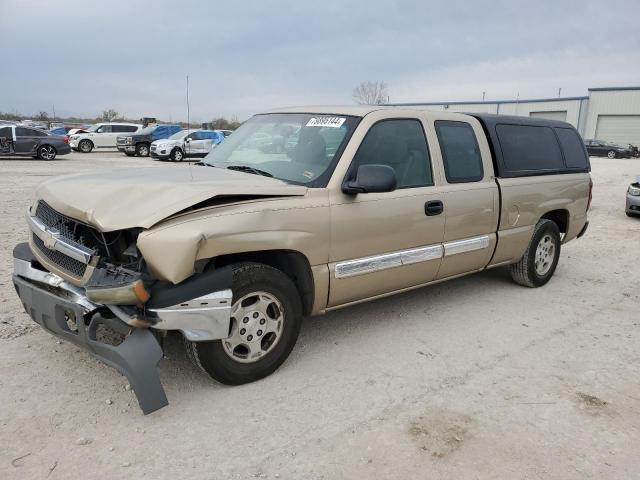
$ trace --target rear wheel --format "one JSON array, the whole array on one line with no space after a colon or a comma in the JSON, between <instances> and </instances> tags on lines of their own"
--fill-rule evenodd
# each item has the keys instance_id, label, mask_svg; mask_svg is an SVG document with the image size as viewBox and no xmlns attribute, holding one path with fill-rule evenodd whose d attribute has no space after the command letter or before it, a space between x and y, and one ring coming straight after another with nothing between
<instances>
[{"instance_id":1,"label":"rear wheel","mask_svg":"<svg viewBox=\"0 0 640 480\"><path fill-rule=\"evenodd\" d=\"M607 157L611 159L613 159L617 157L617 155L615 151L613 150L611 150L607 152Z\"/></svg>"},{"instance_id":2,"label":"rear wheel","mask_svg":"<svg viewBox=\"0 0 640 480\"><path fill-rule=\"evenodd\" d=\"M93 143L89 140L84 140L80 141L78 145L79 150L84 153L90 153L94 147Z\"/></svg>"},{"instance_id":3,"label":"rear wheel","mask_svg":"<svg viewBox=\"0 0 640 480\"><path fill-rule=\"evenodd\" d=\"M257 263L242 263L234 266L232 287L233 295L231 334L228 339L206 342L186 342L189 355L195 363L214 379L227 385L237 385L256 381L273 373L288 357L297 339L301 324L302 310L300 298L297 289L289 277L282 272L269 266Z\"/></svg>"},{"instance_id":4,"label":"rear wheel","mask_svg":"<svg viewBox=\"0 0 640 480\"><path fill-rule=\"evenodd\" d=\"M558 227L554 221L543 219L538 222L535 228L531 241L523 257L518 263L510 265L510 272L513 280L518 284L529 287L538 287L547 283L553 275L557 266L560 252L560 233Z\"/></svg>"},{"instance_id":5,"label":"rear wheel","mask_svg":"<svg viewBox=\"0 0 640 480\"><path fill-rule=\"evenodd\" d=\"M57 153L55 148L53 146L47 145L43 145L38 148L38 158L49 161L55 159Z\"/></svg>"},{"instance_id":6,"label":"rear wheel","mask_svg":"<svg viewBox=\"0 0 640 480\"><path fill-rule=\"evenodd\" d=\"M183 151L179 148L175 148L171 153L170 157L172 161L175 161L180 162L184 159L184 155Z\"/></svg>"},{"instance_id":7,"label":"rear wheel","mask_svg":"<svg viewBox=\"0 0 640 480\"><path fill-rule=\"evenodd\" d=\"M136 154L142 157L147 157L149 154L149 147L147 144L141 143L136 146Z\"/></svg>"}]
</instances>

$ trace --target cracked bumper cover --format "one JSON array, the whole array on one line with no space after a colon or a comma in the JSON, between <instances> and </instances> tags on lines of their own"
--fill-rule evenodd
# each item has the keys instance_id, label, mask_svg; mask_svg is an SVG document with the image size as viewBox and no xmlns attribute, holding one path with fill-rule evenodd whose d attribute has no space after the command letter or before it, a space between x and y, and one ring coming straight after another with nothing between
<instances>
[{"instance_id":1,"label":"cracked bumper cover","mask_svg":"<svg viewBox=\"0 0 640 480\"><path fill-rule=\"evenodd\" d=\"M143 413L147 414L166 406L168 402L157 371L157 364L164 354L154 334L149 329L133 327L127 324L119 307L92 303L84 294L84 290L67 282L60 277L41 268L27 244L19 244L14 250L14 267L13 282L25 310L37 324L49 332L83 348L127 377L137 397ZM160 330L180 330L189 340L201 341L225 338L229 335L232 290L228 288L202 294L204 282L185 284L156 291L155 303L148 306L155 323L151 327ZM124 340L117 345L101 342L97 335L98 329L101 325L124 336ZM222 284L230 285L230 275L224 270L218 273L214 282L209 282L210 286L216 287ZM190 299L184 297L194 293L199 296Z\"/></svg>"}]
</instances>

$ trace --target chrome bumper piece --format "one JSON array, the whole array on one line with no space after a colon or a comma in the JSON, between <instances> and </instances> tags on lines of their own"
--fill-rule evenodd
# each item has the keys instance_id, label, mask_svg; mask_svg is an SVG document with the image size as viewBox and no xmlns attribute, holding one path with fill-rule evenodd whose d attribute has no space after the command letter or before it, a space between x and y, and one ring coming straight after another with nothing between
<instances>
[{"instance_id":1,"label":"chrome bumper piece","mask_svg":"<svg viewBox=\"0 0 640 480\"><path fill-rule=\"evenodd\" d=\"M180 330L189 341L204 341L228 338L230 333L230 321L231 315L232 293L230 289L218 291L169 307L149 310L158 316L159 321L151 327L161 330Z\"/></svg>"},{"instance_id":2,"label":"chrome bumper piece","mask_svg":"<svg viewBox=\"0 0 640 480\"><path fill-rule=\"evenodd\" d=\"M150 327L159 330L180 330L189 341L209 341L227 338L230 332L232 292L230 288L212 293L168 307L148 310L157 316L157 321ZM104 307L110 309L118 318L122 318L122 311L116 306L96 304L92 302L86 297L84 289L74 286L55 274L34 268L29 261L14 258L14 274L26 280L52 287L55 295L63 299L74 303L81 307L85 313Z\"/></svg>"}]
</instances>

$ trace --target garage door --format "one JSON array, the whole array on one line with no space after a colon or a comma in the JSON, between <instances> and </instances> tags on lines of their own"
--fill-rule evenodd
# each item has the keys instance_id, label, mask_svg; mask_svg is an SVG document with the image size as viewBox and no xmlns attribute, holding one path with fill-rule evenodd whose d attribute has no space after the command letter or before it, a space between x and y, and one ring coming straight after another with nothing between
<instances>
[{"instance_id":1,"label":"garage door","mask_svg":"<svg viewBox=\"0 0 640 480\"><path fill-rule=\"evenodd\" d=\"M625 145L627 144L640 145L640 115L599 115L597 120L596 133L595 135L596 139L608 141Z\"/></svg>"},{"instance_id":2,"label":"garage door","mask_svg":"<svg viewBox=\"0 0 640 480\"><path fill-rule=\"evenodd\" d=\"M563 111L548 111L530 112L530 117L542 118L547 119L553 120L566 121L567 113L566 109Z\"/></svg>"}]
</instances>

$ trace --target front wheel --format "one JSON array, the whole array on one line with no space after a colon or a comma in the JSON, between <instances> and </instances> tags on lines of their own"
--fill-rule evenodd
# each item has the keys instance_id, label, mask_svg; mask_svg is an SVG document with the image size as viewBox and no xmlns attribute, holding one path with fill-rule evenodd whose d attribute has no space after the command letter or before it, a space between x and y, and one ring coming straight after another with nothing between
<instances>
[{"instance_id":1,"label":"front wheel","mask_svg":"<svg viewBox=\"0 0 640 480\"><path fill-rule=\"evenodd\" d=\"M543 219L537 223L530 243L522 258L518 263L510 265L510 271L512 279L518 284L529 287L538 287L547 283L553 275L557 266L560 253L560 233L557 224L551 220Z\"/></svg>"},{"instance_id":2,"label":"front wheel","mask_svg":"<svg viewBox=\"0 0 640 480\"><path fill-rule=\"evenodd\" d=\"M175 161L180 162L184 159L184 155L183 151L179 148L176 148L171 152L170 157L172 161Z\"/></svg>"},{"instance_id":3,"label":"front wheel","mask_svg":"<svg viewBox=\"0 0 640 480\"><path fill-rule=\"evenodd\" d=\"M93 143L89 140L83 140L78 144L79 150L83 153L90 153L94 147Z\"/></svg>"},{"instance_id":4,"label":"front wheel","mask_svg":"<svg viewBox=\"0 0 640 480\"><path fill-rule=\"evenodd\" d=\"M239 385L255 381L270 375L286 360L294 346L300 330L302 314L301 301L297 290L291 279L284 273L274 268L263 264L249 262L233 265L233 303L231 317L231 335L226 339L207 342L187 342L187 350L194 363L219 382L230 385Z\"/></svg>"},{"instance_id":5,"label":"front wheel","mask_svg":"<svg viewBox=\"0 0 640 480\"><path fill-rule=\"evenodd\" d=\"M145 157L149 156L149 146L146 144L138 144L136 148L136 153L138 156Z\"/></svg>"},{"instance_id":6,"label":"front wheel","mask_svg":"<svg viewBox=\"0 0 640 480\"><path fill-rule=\"evenodd\" d=\"M607 152L607 157L610 159L615 159L617 156L616 152L613 150Z\"/></svg>"},{"instance_id":7,"label":"front wheel","mask_svg":"<svg viewBox=\"0 0 640 480\"><path fill-rule=\"evenodd\" d=\"M49 145L43 145L38 148L38 158L49 161L55 159L57 153L55 148Z\"/></svg>"}]
</instances>

